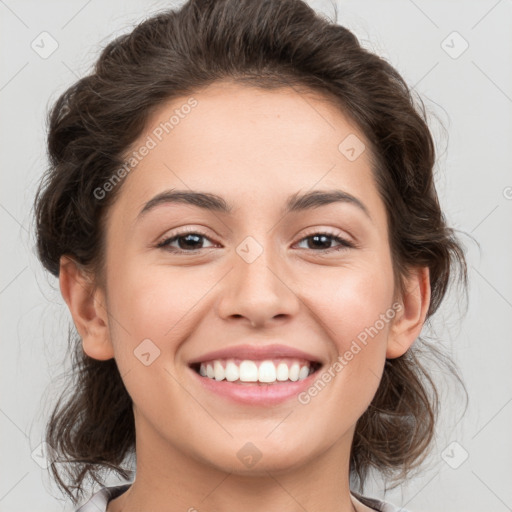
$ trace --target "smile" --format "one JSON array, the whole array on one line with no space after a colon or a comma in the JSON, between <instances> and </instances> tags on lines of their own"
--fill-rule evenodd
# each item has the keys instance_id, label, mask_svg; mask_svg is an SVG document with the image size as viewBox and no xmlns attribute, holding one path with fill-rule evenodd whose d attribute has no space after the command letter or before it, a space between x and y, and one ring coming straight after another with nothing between
<instances>
[{"instance_id":1,"label":"smile","mask_svg":"<svg viewBox=\"0 0 512 512\"><path fill-rule=\"evenodd\" d=\"M278 382L283 382L290 381L294 382L303 380L316 370L321 364L306 360L287 358L281 358L261 360L239 359L217 359L194 364L193 369L203 377L220 381L226 381L238 384L243 383L259 383L272 384Z\"/></svg>"},{"instance_id":2,"label":"smile","mask_svg":"<svg viewBox=\"0 0 512 512\"><path fill-rule=\"evenodd\" d=\"M299 394L313 384L322 365L322 363L293 358L284 358L257 360L229 358L231 359L218 359L194 363L189 366L191 374L202 390L211 396L216 396L225 401L242 405L268 407L275 406L297 398Z\"/></svg>"}]
</instances>

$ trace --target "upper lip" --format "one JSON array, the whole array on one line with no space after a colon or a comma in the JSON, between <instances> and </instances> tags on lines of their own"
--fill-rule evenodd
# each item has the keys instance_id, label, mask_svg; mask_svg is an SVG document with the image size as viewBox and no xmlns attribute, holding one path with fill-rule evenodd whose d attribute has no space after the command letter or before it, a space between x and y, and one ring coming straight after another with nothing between
<instances>
[{"instance_id":1,"label":"upper lip","mask_svg":"<svg viewBox=\"0 0 512 512\"><path fill-rule=\"evenodd\" d=\"M195 358L189 361L190 365L216 359L228 359L233 358L255 360L273 359L283 357L302 359L308 360L312 362L321 363L321 358L296 348L280 344L259 345L244 344L225 348L209 352Z\"/></svg>"}]
</instances>

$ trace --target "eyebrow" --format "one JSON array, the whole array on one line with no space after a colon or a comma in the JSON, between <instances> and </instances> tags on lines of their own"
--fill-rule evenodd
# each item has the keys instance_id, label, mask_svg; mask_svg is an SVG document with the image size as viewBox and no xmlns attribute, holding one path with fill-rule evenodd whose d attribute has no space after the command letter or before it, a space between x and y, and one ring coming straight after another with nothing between
<instances>
[{"instance_id":1,"label":"eyebrow","mask_svg":"<svg viewBox=\"0 0 512 512\"><path fill-rule=\"evenodd\" d=\"M158 206L164 204L181 203L196 206L205 210L229 214L233 211L233 206L225 201L225 199L217 195L211 193L187 190L179 190L171 189L158 194L147 202L137 216L137 221L148 212ZM292 195L288 198L282 213L283 215L317 208L334 203L344 203L351 204L357 207L371 220L370 214L366 206L356 197L342 190L332 189L334 190L317 190L301 194L298 192Z\"/></svg>"}]
</instances>

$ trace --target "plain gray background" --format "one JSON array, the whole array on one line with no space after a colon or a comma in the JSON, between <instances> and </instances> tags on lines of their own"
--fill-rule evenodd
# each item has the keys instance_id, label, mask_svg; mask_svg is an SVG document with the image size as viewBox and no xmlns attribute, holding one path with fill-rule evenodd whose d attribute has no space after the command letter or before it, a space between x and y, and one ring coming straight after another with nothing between
<instances>
[{"instance_id":1,"label":"plain gray background","mask_svg":"<svg viewBox=\"0 0 512 512\"><path fill-rule=\"evenodd\" d=\"M460 367L471 399L466 415L457 423L461 398L449 384L443 385L445 413L432 455L422 474L384 497L415 512L428 511L472 512L512 510L512 440L510 435L512 419L511 339L512 279L510 255L512 251L512 4L511 0L467 1L338 1L339 22L355 32L362 44L390 61L423 98L433 116L431 124L438 150L437 183L441 201L450 225L476 238L481 248L464 235L469 265L470 291L466 317L461 298L454 292L433 321L437 332ZM69 313L61 298L57 281L44 273L35 257L31 210L35 188L45 166L45 117L47 105L83 74L87 74L103 46L114 36L130 30L132 25L173 2L76 0L46 1L0 0L0 106L1 176L0 199L1 248L0 301L1 364L0 439L0 512L71 510L50 480L37 451L42 439L42 427L62 384L54 379L66 368L63 364ZM310 1L310 5L332 18L334 14L331 1ZM380 483L364 494L380 496ZM59 45L51 55L40 55L51 50L54 43Z\"/></svg>"}]
</instances>

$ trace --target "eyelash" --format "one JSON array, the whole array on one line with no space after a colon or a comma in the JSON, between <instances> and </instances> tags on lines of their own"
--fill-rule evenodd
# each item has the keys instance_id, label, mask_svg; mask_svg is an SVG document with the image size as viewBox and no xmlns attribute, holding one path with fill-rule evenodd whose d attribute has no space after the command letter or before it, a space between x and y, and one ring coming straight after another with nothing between
<instances>
[{"instance_id":1,"label":"eyelash","mask_svg":"<svg viewBox=\"0 0 512 512\"><path fill-rule=\"evenodd\" d=\"M169 244L177 240L190 234L198 235L209 240L209 237L204 233L196 229L183 231L169 238L167 238L157 244L157 248L161 248L167 251L177 254L192 254L202 249L190 250L190 251L174 248L170 248ZM356 248L354 244L336 235L334 232L315 232L308 235L299 240L299 243L318 235L326 236L341 244L341 246L332 248L316 250L312 249L314 252L323 253L334 251L342 251L351 248Z\"/></svg>"}]
</instances>

